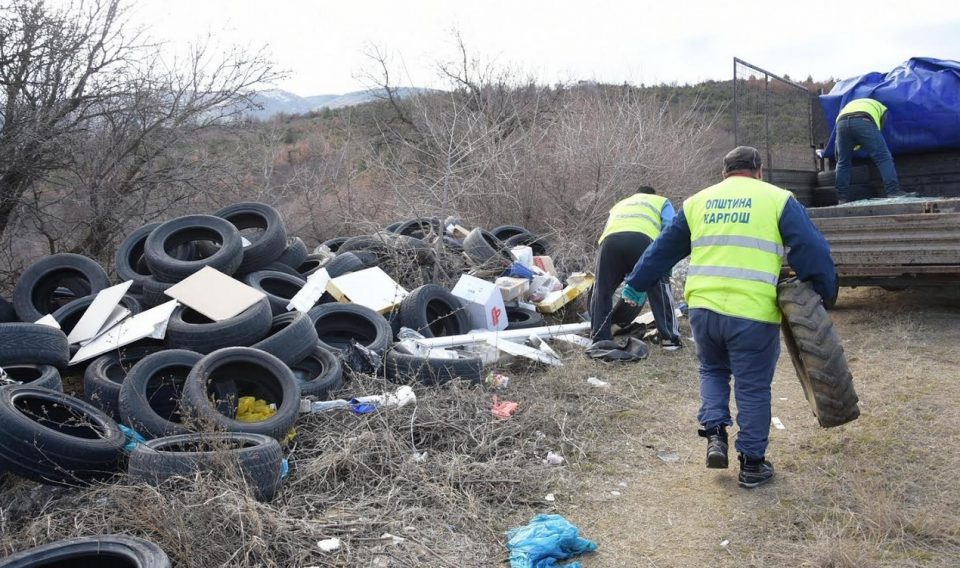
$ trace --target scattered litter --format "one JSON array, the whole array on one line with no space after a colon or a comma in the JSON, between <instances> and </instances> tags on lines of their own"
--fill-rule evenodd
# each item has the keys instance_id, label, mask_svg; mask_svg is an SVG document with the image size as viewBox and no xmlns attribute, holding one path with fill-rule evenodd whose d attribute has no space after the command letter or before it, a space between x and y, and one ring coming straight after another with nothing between
<instances>
[{"instance_id":1,"label":"scattered litter","mask_svg":"<svg viewBox=\"0 0 960 568\"><path fill-rule=\"evenodd\" d=\"M649 347L642 341L630 336L615 340L603 340L593 343L585 353L591 358L609 362L635 362L649 357Z\"/></svg>"},{"instance_id":2,"label":"scattered litter","mask_svg":"<svg viewBox=\"0 0 960 568\"><path fill-rule=\"evenodd\" d=\"M408 539L385 532L380 536L381 540L390 540L392 545L398 545L406 541Z\"/></svg>"},{"instance_id":3,"label":"scattered litter","mask_svg":"<svg viewBox=\"0 0 960 568\"><path fill-rule=\"evenodd\" d=\"M510 381L510 377L500 374L489 374L485 380L485 382L488 386L497 390L503 390L507 388Z\"/></svg>"},{"instance_id":4,"label":"scattered litter","mask_svg":"<svg viewBox=\"0 0 960 568\"><path fill-rule=\"evenodd\" d=\"M339 538L330 538L316 542L319 549L325 552L331 552L337 550L341 547L342 543Z\"/></svg>"},{"instance_id":5,"label":"scattered litter","mask_svg":"<svg viewBox=\"0 0 960 568\"><path fill-rule=\"evenodd\" d=\"M617 486L625 488L629 485L625 482L619 482Z\"/></svg>"},{"instance_id":6,"label":"scattered litter","mask_svg":"<svg viewBox=\"0 0 960 568\"><path fill-rule=\"evenodd\" d=\"M611 495L616 496L621 496L621 492L616 490L612 490L614 491L610 491Z\"/></svg>"},{"instance_id":7,"label":"scattered litter","mask_svg":"<svg viewBox=\"0 0 960 568\"><path fill-rule=\"evenodd\" d=\"M372 405L374 409L379 408L402 407L416 402L416 394L409 385L403 385L394 393L386 393L379 395L370 395L348 400L338 399L326 401L311 401L307 399L300 400L300 413L315 413L341 409L354 410L360 405Z\"/></svg>"},{"instance_id":8,"label":"scattered litter","mask_svg":"<svg viewBox=\"0 0 960 568\"><path fill-rule=\"evenodd\" d=\"M544 313L554 313L565 305L572 301L585 292L592 286L595 279L594 275L589 272L579 272L573 274L568 278L566 287L559 291L552 292L546 295L537 305L538 310Z\"/></svg>"},{"instance_id":9,"label":"scattered litter","mask_svg":"<svg viewBox=\"0 0 960 568\"><path fill-rule=\"evenodd\" d=\"M146 443L146 439L142 435L132 428L122 424L117 424L123 434L126 440L124 447L124 452L128 454L132 453L139 445Z\"/></svg>"},{"instance_id":10,"label":"scattered litter","mask_svg":"<svg viewBox=\"0 0 960 568\"><path fill-rule=\"evenodd\" d=\"M786 401L789 399L786 397L780 397L779 400L782 401Z\"/></svg>"},{"instance_id":11,"label":"scattered litter","mask_svg":"<svg viewBox=\"0 0 960 568\"><path fill-rule=\"evenodd\" d=\"M510 568L548 568L556 566L556 561L565 560L597 549L597 544L580 536L577 528L560 515L551 515L541 514L534 517L527 525L509 530L506 534L508 539L507 546L510 553ZM569 568L579 568L579 563L565 565Z\"/></svg>"},{"instance_id":12,"label":"scattered litter","mask_svg":"<svg viewBox=\"0 0 960 568\"><path fill-rule=\"evenodd\" d=\"M554 493L550 493L545 496L545 501L550 502L555 502L556 498Z\"/></svg>"},{"instance_id":13,"label":"scattered litter","mask_svg":"<svg viewBox=\"0 0 960 568\"><path fill-rule=\"evenodd\" d=\"M679 454L675 452L665 451L661 451L657 453L657 457L662 461L666 463L673 463L678 462L680 458Z\"/></svg>"},{"instance_id":14,"label":"scattered litter","mask_svg":"<svg viewBox=\"0 0 960 568\"><path fill-rule=\"evenodd\" d=\"M80 348L70 361L70 365L91 359L105 353L145 338L163 339L170 316L179 303L172 300L124 320L102 335Z\"/></svg>"},{"instance_id":15,"label":"scattered litter","mask_svg":"<svg viewBox=\"0 0 960 568\"><path fill-rule=\"evenodd\" d=\"M251 396L242 396L237 401L236 420L243 422L259 422L267 419L276 414L277 410L276 405Z\"/></svg>"},{"instance_id":16,"label":"scattered litter","mask_svg":"<svg viewBox=\"0 0 960 568\"><path fill-rule=\"evenodd\" d=\"M132 284L132 281L128 281L104 289L99 292L73 328L67 338L69 344L76 344L89 341L106 331L112 326L130 314L129 310L119 305L121 300Z\"/></svg>"},{"instance_id":17,"label":"scattered litter","mask_svg":"<svg viewBox=\"0 0 960 568\"><path fill-rule=\"evenodd\" d=\"M552 451L548 451L546 458L542 461L546 465L560 465L564 463L564 458L560 455Z\"/></svg>"},{"instance_id":18,"label":"scattered litter","mask_svg":"<svg viewBox=\"0 0 960 568\"><path fill-rule=\"evenodd\" d=\"M289 461L286 457L281 460L281 465L280 478L285 479L289 474Z\"/></svg>"},{"instance_id":19,"label":"scattered litter","mask_svg":"<svg viewBox=\"0 0 960 568\"><path fill-rule=\"evenodd\" d=\"M303 313L307 313L319 300L326 291L331 279L328 272L325 268L321 268L307 277L306 283L291 299L285 308L289 311L295 309Z\"/></svg>"},{"instance_id":20,"label":"scattered litter","mask_svg":"<svg viewBox=\"0 0 960 568\"><path fill-rule=\"evenodd\" d=\"M562 366L563 363L555 353L552 355L539 349L500 338L496 337L487 337L485 341L491 346L511 355L520 356L553 366Z\"/></svg>"},{"instance_id":21,"label":"scattered litter","mask_svg":"<svg viewBox=\"0 0 960 568\"><path fill-rule=\"evenodd\" d=\"M603 388L607 388L611 384L596 377L590 377L587 379L587 383L592 386Z\"/></svg>"},{"instance_id":22,"label":"scattered litter","mask_svg":"<svg viewBox=\"0 0 960 568\"><path fill-rule=\"evenodd\" d=\"M421 463L426 461L428 456L428 452L424 451L425 452L414 452L412 458L414 462Z\"/></svg>"},{"instance_id":23,"label":"scattered litter","mask_svg":"<svg viewBox=\"0 0 960 568\"><path fill-rule=\"evenodd\" d=\"M558 335L555 335L549 338L562 341L583 347L588 347L593 344L590 339L585 337L572 334L562 334Z\"/></svg>"},{"instance_id":24,"label":"scattered litter","mask_svg":"<svg viewBox=\"0 0 960 568\"><path fill-rule=\"evenodd\" d=\"M495 395L493 398L493 403L491 409L491 414L495 417L502 420L510 418L516 411L518 407L518 403L510 401L499 401Z\"/></svg>"},{"instance_id":25,"label":"scattered litter","mask_svg":"<svg viewBox=\"0 0 960 568\"><path fill-rule=\"evenodd\" d=\"M720 546L722 547L726 547L728 546L730 541L728 540L724 540L720 542Z\"/></svg>"},{"instance_id":26,"label":"scattered litter","mask_svg":"<svg viewBox=\"0 0 960 568\"><path fill-rule=\"evenodd\" d=\"M779 418L774 416L775 417L772 417L771 421L775 428L779 430L784 430L785 428L784 424L783 424Z\"/></svg>"}]
</instances>

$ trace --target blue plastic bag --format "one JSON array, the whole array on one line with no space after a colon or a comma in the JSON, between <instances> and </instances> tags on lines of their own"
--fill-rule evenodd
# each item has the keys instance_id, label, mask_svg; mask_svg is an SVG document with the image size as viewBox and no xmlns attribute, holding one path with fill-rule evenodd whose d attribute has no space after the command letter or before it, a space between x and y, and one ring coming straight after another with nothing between
<instances>
[{"instance_id":1,"label":"blue plastic bag","mask_svg":"<svg viewBox=\"0 0 960 568\"><path fill-rule=\"evenodd\" d=\"M136 447L146 442L145 438L135 430L132 428L118 423L119 428L125 437L124 453L131 454L136 448Z\"/></svg>"},{"instance_id":2,"label":"blue plastic bag","mask_svg":"<svg viewBox=\"0 0 960 568\"><path fill-rule=\"evenodd\" d=\"M534 517L527 525L509 530L506 534L508 539L507 547L510 552L510 568L551 568L557 566L557 562L597 549L597 543L579 536L579 530L562 516L541 514ZM580 562L567 564L565 568L580 568Z\"/></svg>"}]
</instances>

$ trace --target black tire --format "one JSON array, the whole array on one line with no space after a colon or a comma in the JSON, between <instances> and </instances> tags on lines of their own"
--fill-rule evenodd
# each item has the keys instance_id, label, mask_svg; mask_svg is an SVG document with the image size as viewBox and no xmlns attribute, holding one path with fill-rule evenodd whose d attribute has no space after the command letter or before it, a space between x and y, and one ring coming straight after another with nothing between
<instances>
[{"instance_id":1,"label":"black tire","mask_svg":"<svg viewBox=\"0 0 960 568\"><path fill-rule=\"evenodd\" d=\"M442 239L442 243L445 249L453 253L461 253L464 251L462 242L452 237L448 236L444 236Z\"/></svg>"},{"instance_id":2,"label":"black tire","mask_svg":"<svg viewBox=\"0 0 960 568\"><path fill-rule=\"evenodd\" d=\"M183 406L199 423L212 425L217 430L263 434L281 441L290 432L299 411L300 386L289 367L277 358L260 350L246 347L234 347L218 350L204 357L194 366L187 379L183 393ZM238 397L251 396L276 406L276 413L265 420L254 422L244 422L236 419L236 401L228 409L210 400L221 390L225 382L235 386Z\"/></svg>"},{"instance_id":3,"label":"black tire","mask_svg":"<svg viewBox=\"0 0 960 568\"><path fill-rule=\"evenodd\" d=\"M75 300L63 306L51 314L58 323L62 331L68 336L97 296L93 294ZM121 298L120 305L130 311L132 316L138 314L142 311L141 302L136 298L130 295L126 295Z\"/></svg>"},{"instance_id":4,"label":"black tire","mask_svg":"<svg viewBox=\"0 0 960 568\"><path fill-rule=\"evenodd\" d=\"M25 385L11 385L0 389L0 468L37 482L59 485L78 485L108 478L121 469L125 437L117 425L109 416L90 404L57 391Z\"/></svg>"},{"instance_id":5,"label":"black tire","mask_svg":"<svg viewBox=\"0 0 960 568\"><path fill-rule=\"evenodd\" d=\"M147 238L144 247L144 257L151 273L156 280L163 282L177 282L188 277L205 266L209 266L229 275L234 274L241 267L244 255L240 232L228 221L219 217L204 215L189 215L166 222L153 230ZM183 259L175 257L172 252L182 245L202 242L212 242L216 244L206 258L192 259Z\"/></svg>"},{"instance_id":6,"label":"black tire","mask_svg":"<svg viewBox=\"0 0 960 568\"><path fill-rule=\"evenodd\" d=\"M0 328L0 367L10 364L29 364L52 365L61 369L67 366L70 355L66 335L60 330L48 326L30 323L1 323Z\"/></svg>"},{"instance_id":7,"label":"black tire","mask_svg":"<svg viewBox=\"0 0 960 568\"><path fill-rule=\"evenodd\" d=\"M0 297L0 323L7 323L18 322L19 320L14 307L11 303L4 298Z\"/></svg>"},{"instance_id":8,"label":"black tire","mask_svg":"<svg viewBox=\"0 0 960 568\"><path fill-rule=\"evenodd\" d=\"M543 315L535 310L527 309L515 306L506 306L506 313L508 320L508 325L506 329L510 330L542 327L546 324Z\"/></svg>"},{"instance_id":9,"label":"black tire","mask_svg":"<svg viewBox=\"0 0 960 568\"><path fill-rule=\"evenodd\" d=\"M314 253L319 253L322 249L322 247L327 247L328 251L336 253L342 244L348 240L348 237L336 237L322 242L314 251Z\"/></svg>"},{"instance_id":10,"label":"black tire","mask_svg":"<svg viewBox=\"0 0 960 568\"><path fill-rule=\"evenodd\" d=\"M328 400L331 393L343 387L343 369L339 358L332 352L323 347L317 345L305 358L291 366L291 370L300 384L302 396L311 396L321 400Z\"/></svg>"},{"instance_id":11,"label":"black tire","mask_svg":"<svg viewBox=\"0 0 960 568\"><path fill-rule=\"evenodd\" d=\"M505 241L514 236L524 234L530 234L530 231L523 227L512 225L504 225L495 228L490 231L491 234L502 241Z\"/></svg>"},{"instance_id":12,"label":"black tire","mask_svg":"<svg viewBox=\"0 0 960 568\"><path fill-rule=\"evenodd\" d=\"M355 340L361 345L380 355L384 353L392 341L392 331L386 319L372 310L363 306L352 304L336 304L319 305L308 312L317 332L320 345L334 352L345 353L351 344L351 340Z\"/></svg>"},{"instance_id":13,"label":"black tire","mask_svg":"<svg viewBox=\"0 0 960 568\"><path fill-rule=\"evenodd\" d=\"M130 233L120 244L117 250L114 269L120 281L133 280L130 290L134 292L142 292L143 281L151 276L144 258L144 248L146 240L150 233L162 223L152 223L143 226Z\"/></svg>"},{"instance_id":14,"label":"black tire","mask_svg":"<svg viewBox=\"0 0 960 568\"><path fill-rule=\"evenodd\" d=\"M403 221L397 221L390 224L385 227L384 228L385 231L394 232L399 227L403 224Z\"/></svg>"},{"instance_id":15,"label":"black tire","mask_svg":"<svg viewBox=\"0 0 960 568\"><path fill-rule=\"evenodd\" d=\"M258 271L243 275L242 282L264 293L270 305L273 315L279 315L287 312L287 306L292 298L307 283L298 276L292 276L280 272L264 271Z\"/></svg>"},{"instance_id":16,"label":"black tire","mask_svg":"<svg viewBox=\"0 0 960 568\"><path fill-rule=\"evenodd\" d=\"M468 258L477 265L495 264L510 265L514 260L508 246L489 232L479 228L475 228L463 239L463 249Z\"/></svg>"},{"instance_id":17,"label":"black tire","mask_svg":"<svg viewBox=\"0 0 960 568\"><path fill-rule=\"evenodd\" d=\"M853 421L859 416L858 399L840 339L822 304L821 298L809 283L790 278L778 284L778 302L786 324L782 326L784 339L807 399L820 425L825 428L837 426Z\"/></svg>"},{"instance_id":18,"label":"black tire","mask_svg":"<svg viewBox=\"0 0 960 568\"><path fill-rule=\"evenodd\" d=\"M273 262L262 269L262 271L270 271L283 273L298 278L302 278L301 274L294 268L285 264L278 262ZM242 279L242 276L235 275L235 278Z\"/></svg>"},{"instance_id":19,"label":"black tire","mask_svg":"<svg viewBox=\"0 0 960 568\"><path fill-rule=\"evenodd\" d=\"M242 261L235 272L244 273L254 272L279 259L287 248L287 234L283 221L278 211L269 205L253 202L243 202L228 206L218 211L213 215L230 221L251 243L242 249ZM251 229L259 230L258 234L243 233Z\"/></svg>"},{"instance_id":20,"label":"black tire","mask_svg":"<svg viewBox=\"0 0 960 568\"><path fill-rule=\"evenodd\" d=\"M355 254L351 252L341 252L326 264L327 271L331 278L335 278L349 273L359 271L367 267L361 259Z\"/></svg>"},{"instance_id":21,"label":"black tire","mask_svg":"<svg viewBox=\"0 0 960 568\"><path fill-rule=\"evenodd\" d=\"M129 371L120 388L118 403L122 423L132 428L148 439L188 433L192 430L184 421L181 411L181 403L183 388L190 371L202 357L199 353L178 349L169 349L151 354L138 361Z\"/></svg>"},{"instance_id":22,"label":"black tire","mask_svg":"<svg viewBox=\"0 0 960 568\"><path fill-rule=\"evenodd\" d=\"M173 300L173 299L165 294L166 290L175 285L175 283L157 281L154 277L150 277L142 281L142 299L143 307L149 309Z\"/></svg>"},{"instance_id":23,"label":"black tire","mask_svg":"<svg viewBox=\"0 0 960 568\"><path fill-rule=\"evenodd\" d=\"M855 165L850 168L850 184L868 184L871 180L871 176L870 167L866 165ZM821 187L828 186L835 186L836 180L836 170L821 171L817 173L816 185Z\"/></svg>"},{"instance_id":24,"label":"black tire","mask_svg":"<svg viewBox=\"0 0 960 568\"><path fill-rule=\"evenodd\" d=\"M272 317L271 307L267 299L263 298L251 307L232 318L220 321L213 321L184 305L175 309L168 323L165 338L166 345L173 348L185 349L206 354L225 347L250 346L266 337L271 325Z\"/></svg>"},{"instance_id":25,"label":"black tire","mask_svg":"<svg viewBox=\"0 0 960 568\"><path fill-rule=\"evenodd\" d=\"M309 253L306 245L300 237L292 237L287 239L286 243L286 247L282 254L276 260L277 263L281 263L293 268L297 267L305 261Z\"/></svg>"},{"instance_id":26,"label":"black tire","mask_svg":"<svg viewBox=\"0 0 960 568\"><path fill-rule=\"evenodd\" d=\"M514 247L521 246L527 246L531 247L534 256L549 256L550 250L550 243L545 237L531 233L525 233L516 235L507 239L504 243L508 250Z\"/></svg>"},{"instance_id":27,"label":"black tire","mask_svg":"<svg viewBox=\"0 0 960 568\"><path fill-rule=\"evenodd\" d=\"M0 565L4 568L41 568L94 566L104 568L170 568L172 563L160 547L150 541L125 535L100 535L61 540L18 552L0 560Z\"/></svg>"},{"instance_id":28,"label":"black tire","mask_svg":"<svg viewBox=\"0 0 960 568\"><path fill-rule=\"evenodd\" d=\"M400 325L417 331L426 337L450 336L465 334L470 330L469 318L460 301L447 290L441 286L434 284L427 284L414 290L401 301L399 309L399 321Z\"/></svg>"},{"instance_id":29,"label":"black tire","mask_svg":"<svg viewBox=\"0 0 960 568\"><path fill-rule=\"evenodd\" d=\"M149 355L157 352L157 348L144 347L132 348L124 348L99 356L88 365L83 375L83 389L84 399L105 412L115 420L120 420L119 398L121 390L129 371L135 364Z\"/></svg>"},{"instance_id":30,"label":"black tire","mask_svg":"<svg viewBox=\"0 0 960 568\"><path fill-rule=\"evenodd\" d=\"M58 299L58 289L68 289L76 298L99 292L110 285L108 275L98 263L81 255L63 253L47 256L34 263L22 273L15 286L13 297L13 304L20 320L26 322L34 322L46 315L54 312L66 302Z\"/></svg>"},{"instance_id":31,"label":"black tire","mask_svg":"<svg viewBox=\"0 0 960 568\"><path fill-rule=\"evenodd\" d=\"M405 383L413 381L428 385L439 385L455 379L466 380L477 385L482 379L482 360L477 357L466 357L455 359L425 358L401 353L393 348L386 353L384 362L386 377L393 382L400 383Z\"/></svg>"},{"instance_id":32,"label":"black tire","mask_svg":"<svg viewBox=\"0 0 960 568\"><path fill-rule=\"evenodd\" d=\"M441 233L439 223L429 219L410 219L400 223L390 231L396 234L408 236L418 239L425 239L432 235L436 235Z\"/></svg>"},{"instance_id":33,"label":"black tire","mask_svg":"<svg viewBox=\"0 0 960 568\"><path fill-rule=\"evenodd\" d=\"M362 263L364 268L370 268L381 264L380 258L375 252L362 250L360 251L354 251L352 254Z\"/></svg>"},{"instance_id":34,"label":"black tire","mask_svg":"<svg viewBox=\"0 0 960 568\"><path fill-rule=\"evenodd\" d=\"M328 261L328 257L316 254L312 254L307 256L305 260L300 265L296 267L296 271L301 277L305 279L325 266Z\"/></svg>"},{"instance_id":35,"label":"black tire","mask_svg":"<svg viewBox=\"0 0 960 568\"><path fill-rule=\"evenodd\" d=\"M130 456L128 473L132 480L157 486L174 477L192 478L198 472L222 472L225 467L236 466L247 482L255 498L262 501L271 501L280 487L283 452L277 440L268 436L249 433L225 432L223 433L183 434L151 440L138 446Z\"/></svg>"},{"instance_id":36,"label":"black tire","mask_svg":"<svg viewBox=\"0 0 960 568\"><path fill-rule=\"evenodd\" d=\"M834 186L828 187L819 187L814 189L812 194L811 203L813 207L820 207L833 206L839 204L839 198Z\"/></svg>"},{"instance_id":37,"label":"black tire","mask_svg":"<svg viewBox=\"0 0 960 568\"><path fill-rule=\"evenodd\" d=\"M59 371L56 367L49 365L19 364L6 364L1 367L6 374L8 379L18 383L63 392L61 376ZM4 385L1 381L0 385Z\"/></svg>"},{"instance_id":38,"label":"black tire","mask_svg":"<svg viewBox=\"0 0 960 568\"><path fill-rule=\"evenodd\" d=\"M318 337L312 321L307 314L296 311L274 316L267 337L252 346L277 357L287 365L291 365L304 359L317 345Z\"/></svg>"}]
</instances>

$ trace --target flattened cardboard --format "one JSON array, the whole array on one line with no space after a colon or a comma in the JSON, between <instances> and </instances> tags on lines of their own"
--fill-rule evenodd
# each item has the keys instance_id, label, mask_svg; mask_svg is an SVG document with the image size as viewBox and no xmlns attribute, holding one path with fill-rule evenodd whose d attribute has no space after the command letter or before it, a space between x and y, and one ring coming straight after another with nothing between
<instances>
[{"instance_id":1,"label":"flattened cardboard","mask_svg":"<svg viewBox=\"0 0 960 568\"><path fill-rule=\"evenodd\" d=\"M67 338L70 345L90 340L97 336L114 313L124 295L133 283L131 280L109 287L99 292L73 328Z\"/></svg>"},{"instance_id":2,"label":"flattened cardboard","mask_svg":"<svg viewBox=\"0 0 960 568\"><path fill-rule=\"evenodd\" d=\"M169 319L175 308L180 304L176 301L171 301L124 320L102 335L80 348L70 361L70 365L85 361L139 340L150 337L157 339L162 339Z\"/></svg>"},{"instance_id":3,"label":"flattened cardboard","mask_svg":"<svg viewBox=\"0 0 960 568\"><path fill-rule=\"evenodd\" d=\"M382 314L387 312L397 305L407 296L408 292L381 269L377 267L373 267L351 273L331 279L326 289L340 302L362 305Z\"/></svg>"},{"instance_id":4,"label":"flattened cardboard","mask_svg":"<svg viewBox=\"0 0 960 568\"><path fill-rule=\"evenodd\" d=\"M211 267L205 267L167 290L165 294L214 321L222 321L236 316L265 297L264 293L234 279Z\"/></svg>"}]
</instances>

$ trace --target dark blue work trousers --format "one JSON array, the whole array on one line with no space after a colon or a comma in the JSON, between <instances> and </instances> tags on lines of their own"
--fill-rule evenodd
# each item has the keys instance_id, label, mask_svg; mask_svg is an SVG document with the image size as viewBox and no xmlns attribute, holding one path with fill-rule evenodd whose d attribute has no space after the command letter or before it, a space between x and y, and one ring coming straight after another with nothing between
<instances>
[{"instance_id":1,"label":"dark blue work trousers","mask_svg":"<svg viewBox=\"0 0 960 568\"><path fill-rule=\"evenodd\" d=\"M738 452L753 458L765 457L771 420L771 385L780 350L779 324L766 323L724 315L705 309L689 309L689 315L700 364L700 385L701 407L697 418L706 430L719 425L732 426L729 404L731 374L734 379L734 393L738 409L737 422L739 429L735 445Z\"/></svg>"},{"instance_id":2,"label":"dark blue work trousers","mask_svg":"<svg viewBox=\"0 0 960 568\"><path fill-rule=\"evenodd\" d=\"M839 197L844 200L848 199L848 191L850 183L850 170L853 161L854 147L859 144L873 161L879 171L887 194L896 194L901 191L899 181L891 154L877 125L872 119L858 116L840 117L836 127L836 146L837 158L835 186Z\"/></svg>"}]
</instances>

